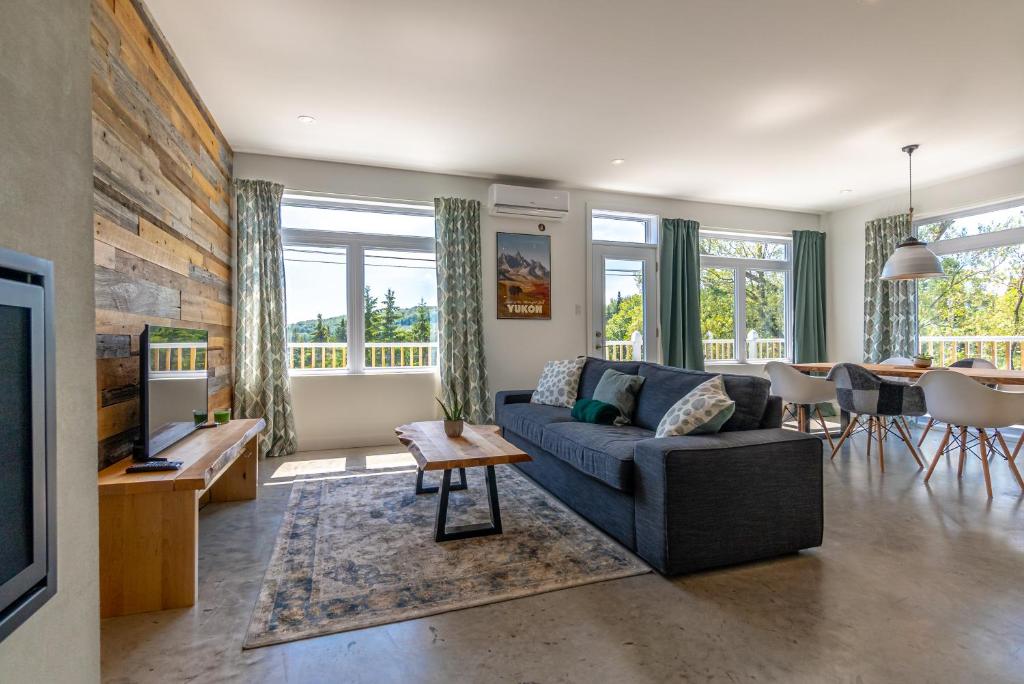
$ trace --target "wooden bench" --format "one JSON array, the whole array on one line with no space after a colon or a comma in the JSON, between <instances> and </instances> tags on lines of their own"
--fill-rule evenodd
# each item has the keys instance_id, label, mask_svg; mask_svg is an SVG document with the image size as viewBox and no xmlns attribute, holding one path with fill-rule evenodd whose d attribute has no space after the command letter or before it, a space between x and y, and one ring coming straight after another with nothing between
<instances>
[{"instance_id":1,"label":"wooden bench","mask_svg":"<svg viewBox=\"0 0 1024 684\"><path fill-rule=\"evenodd\" d=\"M249 500L257 497L259 433L267 426L263 419L243 419L213 428L199 430L162 452L159 456L184 463L180 470L129 474L124 471L132 464L132 459L125 459L99 472L100 576L101 617L105 617L191 606L196 602L198 586L198 515L200 498L214 502Z\"/></svg>"}]
</instances>

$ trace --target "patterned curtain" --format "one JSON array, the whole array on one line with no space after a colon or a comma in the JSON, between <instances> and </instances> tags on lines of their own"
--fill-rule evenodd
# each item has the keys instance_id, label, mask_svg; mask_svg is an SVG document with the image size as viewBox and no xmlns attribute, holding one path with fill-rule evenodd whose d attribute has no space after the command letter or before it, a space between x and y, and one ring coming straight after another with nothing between
<instances>
[{"instance_id":1,"label":"patterned curtain","mask_svg":"<svg viewBox=\"0 0 1024 684\"><path fill-rule=\"evenodd\" d=\"M489 396L482 330L482 286L480 232L480 201L454 198L435 198L435 209L439 334L439 359L443 397L446 403L451 403L456 392L466 407L466 418L473 423L481 424L492 421L492 403Z\"/></svg>"},{"instance_id":2,"label":"patterned curtain","mask_svg":"<svg viewBox=\"0 0 1024 684\"><path fill-rule=\"evenodd\" d=\"M291 404L291 392L287 362L284 261L281 234L281 200L284 186L266 181L236 180L234 184L236 201L237 229L236 271L237 277L237 307L235 337L234 393L236 416L253 418L263 417L267 424L261 449L263 457L276 457L294 453L297 443Z\"/></svg>"},{"instance_id":3,"label":"patterned curtain","mask_svg":"<svg viewBox=\"0 0 1024 684\"><path fill-rule=\"evenodd\" d=\"M866 222L864 305L864 361L869 362L879 362L890 356L912 357L917 351L917 293L915 280L881 281L880 276L884 265L901 241L912 234L908 215L903 214Z\"/></svg>"},{"instance_id":4,"label":"patterned curtain","mask_svg":"<svg viewBox=\"0 0 1024 684\"><path fill-rule=\"evenodd\" d=\"M660 321L663 364L694 370L704 370L703 345L701 337L699 225L698 221L679 219L662 219L660 283Z\"/></svg>"}]
</instances>

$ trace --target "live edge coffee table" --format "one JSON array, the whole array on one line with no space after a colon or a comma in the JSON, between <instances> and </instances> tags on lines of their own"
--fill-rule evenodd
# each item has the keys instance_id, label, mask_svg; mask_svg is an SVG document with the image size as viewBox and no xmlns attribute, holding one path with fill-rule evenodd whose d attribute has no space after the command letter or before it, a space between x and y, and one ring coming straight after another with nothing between
<instances>
[{"instance_id":1,"label":"live edge coffee table","mask_svg":"<svg viewBox=\"0 0 1024 684\"><path fill-rule=\"evenodd\" d=\"M494 466L533 460L527 454L502 438L498 427L493 425L465 425L461 437L450 438L446 435L441 421L425 421L399 426L396 430L399 439L417 460L416 494L439 492L434 541L441 542L502 533L502 528ZM466 467L484 467L490 515L490 522L447 528L449 492L467 489ZM440 487L423 487L423 475L425 471L443 471ZM451 481L453 469L459 469L460 483L453 485Z\"/></svg>"}]
</instances>

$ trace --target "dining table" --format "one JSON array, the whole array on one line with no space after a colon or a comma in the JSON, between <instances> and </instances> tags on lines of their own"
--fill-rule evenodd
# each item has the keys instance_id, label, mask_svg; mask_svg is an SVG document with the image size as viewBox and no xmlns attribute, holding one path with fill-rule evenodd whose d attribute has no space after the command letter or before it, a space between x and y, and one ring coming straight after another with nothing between
<instances>
[{"instance_id":1,"label":"dining table","mask_svg":"<svg viewBox=\"0 0 1024 684\"><path fill-rule=\"evenodd\" d=\"M870 363L861 363L862 367L879 376L902 378L915 381L929 371L938 369L949 370L963 374L983 384L1002 386L1016 385L1024 387L1024 370L947 367L937 367L933 366L922 368L911 365L905 365ZM790 363L794 369L807 374L828 374L836 364L835 362ZM802 431L809 432L808 411L801 411L800 415L804 418L797 427ZM849 422L850 413L840 410L840 432L844 431Z\"/></svg>"}]
</instances>

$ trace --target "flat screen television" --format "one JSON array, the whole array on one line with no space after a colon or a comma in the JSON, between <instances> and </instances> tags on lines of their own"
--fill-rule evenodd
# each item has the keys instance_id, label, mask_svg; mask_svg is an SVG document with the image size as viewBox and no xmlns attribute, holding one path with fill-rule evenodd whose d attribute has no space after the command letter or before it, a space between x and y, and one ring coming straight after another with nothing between
<instances>
[{"instance_id":1,"label":"flat screen television","mask_svg":"<svg viewBox=\"0 0 1024 684\"><path fill-rule=\"evenodd\" d=\"M135 459L141 461L161 458L160 453L197 429L199 422L205 422L208 411L208 335L207 330L147 325L140 337L140 436L135 446Z\"/></svg>"},{"instance_id":2,"label":"flat screen television","mask_svg":"<svg viewBox=\"0 0 1024 684\"><path fill-rule=\"evenodd\" d=\"M57 584L55 504L55 415L53 311L53 268L51 262L0 248L0 423L0 595L0 641L22 623L55 593Z\"/></svg>"}]
</instances>

